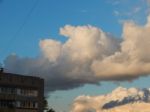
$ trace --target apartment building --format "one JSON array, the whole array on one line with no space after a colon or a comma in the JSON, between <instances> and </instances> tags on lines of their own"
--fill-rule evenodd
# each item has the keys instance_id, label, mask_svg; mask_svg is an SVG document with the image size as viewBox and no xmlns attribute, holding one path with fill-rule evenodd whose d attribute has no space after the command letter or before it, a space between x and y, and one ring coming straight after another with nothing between
<instances>
[{"instance_id":1,"label":"apartment building","mask_svg":"<svg viewBox=\"0 0 150 112\"><path fill-rule=\"evenodd\" d=\"M17 75L19 74L6 73L2 70L4 69L0 69L0 112L43 112L44 106L44 86L44 80L38 77L29 76Z\"/></svg>"}]
</instances>

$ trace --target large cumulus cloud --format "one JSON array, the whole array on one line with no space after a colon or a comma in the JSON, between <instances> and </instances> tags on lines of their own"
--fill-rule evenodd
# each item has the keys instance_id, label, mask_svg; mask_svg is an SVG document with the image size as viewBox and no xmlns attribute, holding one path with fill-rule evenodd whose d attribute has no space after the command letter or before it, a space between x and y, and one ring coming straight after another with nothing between
<instances>
[{"instance_id":1,"label":"large cumulus cloud","mask_svg":"<svg viewBox=\"0 0 150 112\"><path fill-rule=\"evenodd\" d=\"M57 40L48 39L42 40L39 43L41 51L41 55L34 58L22 58L16 55L11 55L6 58L4 62L4 66L8 73L9 72L31 75L39 76L44 78L46 83L46 90L50 91L71 89L89 83L93 84L97 84L101 81L112 80L114 81L119 80L130 80L142 76L148 75L150 72L150 54L149 50L150 44L150 23L149 18L147 24L144 26L140 26L136 24L132 21L128 22L124 22L123 29L122 39L115 38L110 34L105 32L101 29L90 25L86 26L75 26L67 25L60 29L60 34L67 37L67 41L63 43Z\"/></svg>"},{"instance_id":2,"label":"large cumulus cloud","mask_svg":"<svg viewBox=\"0 0 150 112\"><path fill-rule=\"evenodd\" d=\"M133 22L132 21L124 23L123 32L123 40L120 45L121 45L120 51L115 52L113 55L106 57L102 60L94 60L93 64L92 65L92 70L94 70L96 76L100 77L100 79L109 80L113 80L111 79L118 80L126 80L131 79L144 75L148 75L150 72L150 54L149 50L150 44L150 22L148 18L148 23L144 26L139 26L137 25Z\"/></svg>"},{"instance_id":3,"label":"large cumulus cloud","mask_svg":"<svg viewBox=\"0 0 150 112\"><path fill-rule=\"evenodd\" d=\"M119 49L119 40L116 39L112 37L108 34L104 32L100 29L92 26L81 26L73 27L75 26L66 25L65 27L60 29L60 34L68 37L68 40L64 43L62 43L58 41L50 39L41 40L40 42L40 46L42 54L42 55L36 58L22 58L16 55L11 55L6 58L4 62L4 66L7 71L15 73L33 75L42 77L45 79L46 83L47 90L52 91L64 89L68 89L76 87L81 86L86 83L92 83L96 84L100 81L92 74L94 74L92 70L91 69L91 63L92 65L94 59L101 59L106 56L112 55L113 53Z\"/></svg>"},{"instance_id":4,"label":"large cumulus cloud","mask_svg":"<svg viewBox=\"0 0 150 112\"><path fill-rule=\"evenodd\" d=\"M75 99L73 103L71 112L131 112L135 111L142 112L148 112L150 109L150 89L143 89L131 88L127 89L122 87L118 87L111 93L103 95L95 96L84 96L86 95L79 96Z\"/></svg>"}]
</instances>

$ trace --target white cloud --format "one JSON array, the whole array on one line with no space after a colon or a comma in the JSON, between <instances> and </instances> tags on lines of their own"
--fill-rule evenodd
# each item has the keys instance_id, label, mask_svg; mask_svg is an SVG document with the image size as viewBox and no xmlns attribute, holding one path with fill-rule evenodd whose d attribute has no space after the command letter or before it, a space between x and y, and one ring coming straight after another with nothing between
<instances>
[{"instance_id":1,"label":"white cloud","mask_svg":"<svg viewBox=\"0 0 150 112\"><path fill-rule=\"evenodd\" d=\"M9 72L32 75L36 74L42 77L46 80L46 84L47 90L52 91L65 89L69 89L77 87L87 83L97 84L101 81L111 80L115 81L116 80L130 80L141 76L145 76L150 74L150 53L148 50L150 47L150 33L149 18L148 23L144 26L139 26L133 22L126 22L123 26L123 40L119 39L113 38L113 36L103 31L99 28L90 25L86 26L75 26L67 25L60 29L60 34L69 38L66 42L62 43L58 41L50 39L40 40L40 47L43 55L36 58L22 58L16 55L12 55L8 56L4 62L6 70Z\"/></svg>"},{"instance_id":2,"label":"white cloud","mask_svg":"<svg viewBox=\"0 0 150 112\"><path fill-rule=\"evenodd\" d=\"M124 24L123 33L123 40L121 44L121 51L118 51L116 52L112 55L107 57L102 60L96 60L94 61L92 66L91 66L97 77L98 75L101 79L110 80L110 73L113 80L113 76L115 80L115 78L116 78L124 80L125 79L137 77L143 75L149 74L150 72L150 56L149 58L150 52L146 51L149 49L150 45L150 36L149 38L150 32L150 27L148 26L149 22L148 22L146 26L139 26L132 22L127 22Z\"/></svg>"},{"instance_id":3,"label":"white cloud","mask_svg":"<svg viewBox=\"0 0 150 112\"><path fill-rule=\"evenodd\" d=\"M69 38L65 44L63 46L63 52L64 52L69 55L72 60L84 61L92 60L96 58L102 58L103 55L109 55L116 51L118 46L117 45L118 43L117 39L114 39L112 38L100 29L92 26L81 26L73 27L75 26L66 25L65 27L60 29L60 34L61 34Z\"/></svg>"},{"instance_id":4,"label":"white cloud","mask_svg":"<svg viewBox=\"0 0 150 112\"><path fill-rule=\"evenodd\" d=\"M147 19L148 23L147 22L146 27L150 27L150 14Z\"/></svg>"},{"instance_id":5,"label":"white cloud","mask_svg":"<svg viewBox=\"0 0 150 112\"><path fill-rule=\"evenodd\" d=\"M48 39L44 39L46 40L41 40L40 42L40 46L44 56L50 60L48 61L54 61L52 62L56 61L61 54L61 50L62 46L60 42L54 40Z\"/></svg>"},{"instance_id":6,"label":"white cloud","mask_svg":"<svg viewBox=\"0 0 150 112\"><path fill-rule=\"evenodd\" d=\"M102 59L107 56L111 55L116 51L119 49L119 40L112 37L108 34L104 32L100 29L89 25L90 26L77 26L77 27L69 25L66 25L66 26L60 29L60 34L69 38L68 39L65 43L62 43L58 41L50 39L41 40L40 43L40 47L42 52L42 56L35 58L20 58L20 57L16 55L12 55L8 56L4 62L6 70L9 72L23 74L33 75L35 74L44 78L46 82L46 84L47 90L52 91L64 89L69 89L80 86L86 83L95 83L93 84L100 82L94 76L90 68L91 64L92 63L94 59Z\"/></svg>"},{"instance_id":7,"label":"white cloud","mask_svg":"<svg viewBox=\"0 0 150 112\"><path fill-rule=\"evenodd\" d=\"M71 112L133 112L134 109L134 111L143 112L148 112L149 109L150 111L150 91L149 89L145 89L141 90L140 89L132 88L127 89L125 88L119 87L113 91L111 91L113 92L108 94L96 96L84 96L86 95L78 96L74 101L74 103L73 103Z\"/></svg>"}]
</instances>

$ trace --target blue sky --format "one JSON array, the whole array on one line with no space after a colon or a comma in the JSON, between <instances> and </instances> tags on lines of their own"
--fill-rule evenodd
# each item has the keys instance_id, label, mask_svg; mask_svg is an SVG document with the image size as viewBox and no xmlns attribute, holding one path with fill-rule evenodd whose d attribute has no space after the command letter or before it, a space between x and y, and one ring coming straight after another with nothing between
<instances>
[{"instance_id":1,"label":"blue sky","mask_svg":"<svg viewBox=\"0 0 150 112\"><path fill-rule=\"evenodd\" d=\"M1 57L1 61L4 57L12 52L14 52L23 56L28 56L32 55L33 56L37 55L38 49L38 41L43 38L52 38L60 40L65 40L65 38L60 36L59 33L59 28L62 27L67 24L76 25L86 25L90 24L96 26L101 26L102 29L115 33L117 35L119 35L121 31L121 27L118 23L117 17L113 16L113 14L112 9L113 11L113 6L104 1L95 0L94 2L91 0L87 3L87 1L86 0L80 1L75 1L65 0L61 1L55 0L45 0L43 1L39 0L38 3L32 12L32 14L27 18L28 13L29 13L36 1L37 0L21 0L23 1L17 0L13 1L7 0L3 0L5 1L1 2L0 11L1 17L0 22L1 26L0 29L1 39L2 37L1 50L6 50L7 42L11 40L15 34L25 21L27 21L21 31L19 31L15 37L15 38L11 44L11 51L10 48L5 52L3 57ZM115 26L115 28L111 28L110 26ZM17 44L15 43L19 43L22 42L22 44ZM24 48L24 51L22 51L22 48ZM19 45L20 47L17 46Z\"/></svg>"},{"instance_id":2,"label":"blue sky","mask_svg":"<svg viewBox=\"0 0 150 112\"><path fill-rule=\"evenodd\" d=\"M147 6L145 1L141 0L82 0L2 0L0 3L0 62L3 63L3 60L10 54L14 53L22 57L35 57L40 55L39 42L42 39L49 38L61 41L62 43L66 41L67 38L60 35L59 33L59 29L67 24L78 26L76 25L90 25L95 26L100 28L106 32L109 32L118 38L121 38L122 30L122 21L131 19L135 21L139 24L144 24L146 20L147 10ZM95 95L109 92L113 89L119 85L112 82L102 82L102 85L86 85L82 87L76 89L65 91L57 91L51 94L49 100L50 106L55 108L59 112L63 111L67 111L73 99L77 96L82 94ZM121 83L122 86L131 87L129 86L144 87L148 87L150 77L147 78L141 78L131 83Z\"/></svg>"},{"instance_id":3,"label":"blue sky","mask_svg":"<svg viewBox=\"0 0 150 112\"><path fill-rule=\"evenodd\" d=\"M59 28L67 24L76 25L88 25L88 24L102 28L104 31L112 33L118 37L120 37L122 30L121 23L120 25L119 21L127 19L135 19L143 23L146 18L141 16L144 16L143 10L146 8L145 3L141 4L140 0L132 1L127 0L127 2L118 3L115 4L114 0L81 0L83 1L78 0L74 1L70 0L64 0L60 1L56 0L42 0L44 1L38 0L12 0L14 1L6 0L2 0L0 7L0 25L1 23L0 30L1 41L0 45L1 51L4 51L0 57L1 62L9 53L14 52L22 56L36 56L39 51L38 44L39 40L45 38L52 38L58 40L65 41L66 38L59 35ZM126 14L133 11L136 5L143 8L133 16ZM33 6L35 8L32 10ZM121 13L120 15L117 13ZM6 46L10 46L9 48ZM21 31L20 29L21 26Z\"/></svg>"}]
</instances>

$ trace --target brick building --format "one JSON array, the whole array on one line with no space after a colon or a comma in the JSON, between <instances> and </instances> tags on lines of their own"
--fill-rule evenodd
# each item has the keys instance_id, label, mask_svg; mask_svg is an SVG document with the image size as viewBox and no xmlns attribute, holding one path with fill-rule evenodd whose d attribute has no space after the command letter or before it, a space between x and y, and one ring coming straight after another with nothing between
<instances>
[{"instance_id":1,"label":"brick building","mask_svg":"<svg viewBox=\"0 0 150 112\"><path fill-rule=\"evenodd\" d=\"M0 71L0 112L43 112L44 106L44 100L44 80L38 77L28 76L19 75L10 73L4 73L2 68Z\"/></svg>"}]
</instances>

